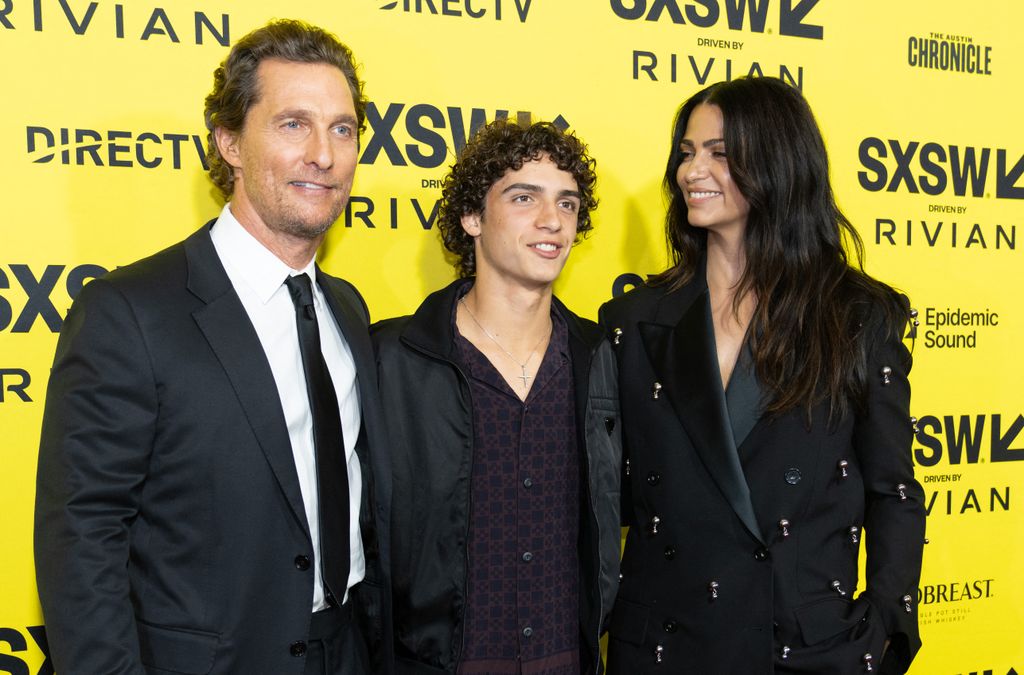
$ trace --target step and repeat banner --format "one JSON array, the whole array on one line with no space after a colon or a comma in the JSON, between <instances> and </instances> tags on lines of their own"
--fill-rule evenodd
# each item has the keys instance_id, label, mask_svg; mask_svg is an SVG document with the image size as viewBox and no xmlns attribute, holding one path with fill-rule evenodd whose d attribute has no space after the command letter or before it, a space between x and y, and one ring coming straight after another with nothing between
<instances>
[{"instance_id":1,"label":"step and repeat banner","mask_svg":"<svg viewBox=\"0 0 1024 675\"><path fill-rule=\"evenodd\" d=\"M64 314L84 283L183 238L217 214L221 205L204 172L203 98L211 87L213 70L236 39L272 18L297 17L328 28L354 49L372 101L351 203L329 236L320 264L359 286L376 320L412 311L426 294L453 279L435 230L440 179L474 128L497 117L553 121L577 132L599 162L599 206L592 235L576 248L556 291L577 312L594 318L599 304L666 266L661 186L674 110L704 84L751 74L780 76L806 94L827 137L837 198L865 239L868 271L909 294L919 314L912 379L918 432L911 452L927 497L928 539L919 595L924 646L911 672L925 675L1024 674L1024 395L1019 340L1024 334L1024 135L1021 131L1024 6L1009 0L981 0L970 7L953 0L317 0L286 5L265 0L0 0L2 226L0 242L0 674L52 673L34 582L31 535L37 445L48 371Z\"/></svg>"}]
</instances>

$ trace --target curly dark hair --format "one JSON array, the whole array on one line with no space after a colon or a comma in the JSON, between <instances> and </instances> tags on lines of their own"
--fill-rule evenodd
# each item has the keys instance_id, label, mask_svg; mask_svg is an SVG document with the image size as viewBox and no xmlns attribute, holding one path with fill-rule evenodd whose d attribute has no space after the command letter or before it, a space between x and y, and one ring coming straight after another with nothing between
<instances>
[{"instance_id":1,"label":"curly dark hair","mask_svg":"<svg viewBox=\"0 0 1024 675\"><path fill-rule=\"evenodd\" d=\"M333 65L343 72L351 91L360 133L365 127L365 111L367 103L352 52L330 32L299 20L276 20L245 35L233 46L228 55L214 73L214 87L205 100L205 123L208 130L206 155L211 179L226 199L231 199L234 187L234 175L232 167L223 160L213 136L214 129L218 127L234 132L241 132L248 110L259 101L257 70L263 60L278 59L290 62Z\"/></svg>"},{"instance_id":2,"label":"curly dark hair","mask_svg":"<svg viewBox=\"0 0 1024 675\"><path fill-rule=\"evenodd\" d=\"M507 172L520 170L524 163L546 156L560 169L572 174L581 195L575 243L579 242L592 228L591 213L598 205L594 192L596 182L595 161L587 153L587 146L571 132L567 132L548 122L539 122L524 126L509 120L496 120L480 129L468 143L442 183L442 196L439 208L438 227L444 247L458 258L456 265L461 278L475 275L476 266L474 238L462 228L462 216L473 214L483 215L487 193Z\"/></svg>"}]
</instances>

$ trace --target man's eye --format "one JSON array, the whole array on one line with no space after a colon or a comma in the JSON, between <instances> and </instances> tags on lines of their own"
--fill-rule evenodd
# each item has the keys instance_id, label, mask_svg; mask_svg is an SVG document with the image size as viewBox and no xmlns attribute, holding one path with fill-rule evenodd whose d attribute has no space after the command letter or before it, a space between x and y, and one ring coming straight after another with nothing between
<instances>
[{"instance_id":1,"label":"man's eye","mask_svg":"<svg viewBox=\"0 0 1024 675\"><path fill-rule=\"evenodd\" d=\"M283 125L284 128L289 129L297 129L301 127L300 123L296 120L287 120Z\"/></svg>"}]
</instances>

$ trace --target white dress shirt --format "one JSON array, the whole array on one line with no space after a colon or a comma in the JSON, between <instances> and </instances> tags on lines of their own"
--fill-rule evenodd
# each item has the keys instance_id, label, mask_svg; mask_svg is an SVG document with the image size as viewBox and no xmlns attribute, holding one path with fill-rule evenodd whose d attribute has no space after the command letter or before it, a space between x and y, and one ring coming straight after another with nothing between
<instances>
[{"instance_id":1,"label":"white dress shirt","mask_svg":"<svg viewBox=\"0 0 1024 675\"><path fill-rule=\"evenodd\" d=\"M294 271L244 229L226 204L211 232L214 247L256 331L271 369L284 413L316 560L312 609L316 611L326 607L320 560L318 495L312 418L299 345L294 305L284 281L289 276L305 273L315 282L315 260L310 260L304 269ZM318 284L312 283L314 305L319 326L322 352L336 390L343 433L349 485L351 562L348 583L349 589L365 576L365 563L358 521L361 499L361 469L354 447L360 431L361 419L354 360Z\"/></svg>"}]
</instances>

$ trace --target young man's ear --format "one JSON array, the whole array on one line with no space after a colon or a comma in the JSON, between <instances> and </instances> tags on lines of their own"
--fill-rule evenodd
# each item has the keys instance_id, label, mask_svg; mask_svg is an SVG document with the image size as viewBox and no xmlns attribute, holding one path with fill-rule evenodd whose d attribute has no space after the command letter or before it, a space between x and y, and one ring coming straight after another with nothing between
<instances>
[{"instance_id":1,"label":"young man's ear","mask_svg":"<svg viewBox=\"0 0 1024 675\"><path fill-rule=\"evenodd\" d=\"M461 224L463 228L470 236L475 238L481 234L481 216L477 213L463 215L461 218Z\"/></svg>"}]
</instances>

